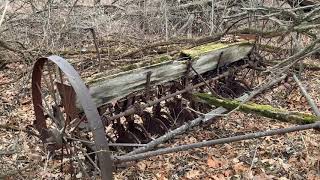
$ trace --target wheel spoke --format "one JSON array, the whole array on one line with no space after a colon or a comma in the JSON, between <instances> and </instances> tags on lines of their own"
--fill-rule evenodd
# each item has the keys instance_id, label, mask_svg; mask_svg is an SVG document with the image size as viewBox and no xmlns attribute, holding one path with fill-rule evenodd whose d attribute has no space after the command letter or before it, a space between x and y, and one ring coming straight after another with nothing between
<instances>
[{"instance_id":1,"label":"wheel spoke","mask_svg":"<svg viewBox=\"0 0 320 180\"><path fill-rule=\"evenodd\" d=\"M50 89L49 89L50 91L56 106L58 107L58 103L55 91L54 84L54 80L52 76L52 72L50 67L49 69L49 65L45 66L47 67L48 74L50 83ZM45 77L44 79L46 79Z\"/></svg>"},{"instance_id":2,"label":"wheel spoke","mask_svg":"<svg viewBox=\"0 0 320 180\"><path fill-rule=\"evenodd\" d=\"M47 71L47 75L44 75L43 78L42 78L47 91L48 94L49 92L49 94L53 99L54 103L55 101L56 106L58 105L56 96L55 94L54 85L52 81L54 80L50 78L52 78L50 74L50 69L49 71L48 65L45 66L47 70L46 73ZM47 76L49 76L49 80L48 82Z\"/></svg>"},{"instance_id":3,"label":"wheel spoke","mask_svg":"<svg viewBox=\"0 0 320 180\"><path fill-rule=\"evenodd\" d=\"M75 129L76 131L77 127L81 124L81 121L82 123L85 117L85 115L81 115L83 116L81 118L77 118L70 122L69 125L70 129L70 133L72 133ZM73 125L74 124L76 125Z\"/></svg>"},{"instance_id":4,"label":"wheel spoke","mask_svg":"<svg viewBox=\"0 0 320 180\"><path fill-rule=\"evenodd\" d=\"M57 126L58 124L58 126L60 129L59 124L59 120L58 120L54 117L52 113L51 113L46 109L41 106L39 106L43 111L47 113L47 114L53 121Z\"/></svg>"},{"instance_id":5,"label":"wheel spoke","mask_svg":"<svg viewBox=\"0 0 320 180\"><path fill-rule=\"evenodd\" d=\"M48 102L47 101L44 96L42 91L41 90L39 91L41 94L42 100L44 103L46 107L45 109L44 107L39 105L39 106L43 111L47 113L47 114L60 129L62 128L61 121L60 123L61 119L57 119L54 114L53 110L53 108L51 113L50 110L51 109ZM58 115L59 117L57 118L60 118L64 116L60 116L58 111ZM38 88L40 89L39 85L37 85L37 89ZM61 114L63 113L60 110ZM59 107L58 108L59 110Z\"/></svg>"}]
</instances>

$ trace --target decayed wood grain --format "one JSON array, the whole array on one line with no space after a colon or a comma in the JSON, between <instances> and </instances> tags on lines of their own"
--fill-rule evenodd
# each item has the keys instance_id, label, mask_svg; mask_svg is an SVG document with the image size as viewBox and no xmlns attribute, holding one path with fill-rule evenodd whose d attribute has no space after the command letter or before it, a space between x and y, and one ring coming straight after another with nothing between
<instances>
[{"instance_id":1,"label":"decayed wood grain","mask_svg":"<svg viewBox=\"0 0 320 180\"><path fill-rule=\"evenodd\" d=\"M110 76L93 79L87 81L91 95L98 107L105 103L119 99L131 93L145 88L146 78L148 72L152 72L151 77L151 85L156 85L180 78L185 75L187 64L187 60L182 60L180 61L168 61L141 68L135 69ZM192 61L192 65L200 74L216 68L220 54L223 53L220 61L220 65L228 64L239 60L247 56L253 47L246 42L238 42L230 44L216 43L212 43L181 52L182 55L191 57Z\"/></svg>"}]
</instances>

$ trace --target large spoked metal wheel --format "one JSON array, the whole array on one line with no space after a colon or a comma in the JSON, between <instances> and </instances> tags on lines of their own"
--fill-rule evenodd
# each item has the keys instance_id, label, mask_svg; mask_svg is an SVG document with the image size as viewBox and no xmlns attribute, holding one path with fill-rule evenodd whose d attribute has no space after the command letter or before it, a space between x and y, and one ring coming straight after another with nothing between
<instances>
[{"instance_id":1,"label":"large spoked metal wheel","mask_svg":"<svg viewBox=\"0 0 320 180\"><path fill-rule=\"evenodd\" d=\"M41 139L44 143L50 154L64 162L70 163L72 168L70 173L74 174L77 172L87 172L86 166L83 165L85 161L89 161L101 175L103 179L108 179L112 178L112 164L109 152L105 130L95 105L91 98L88 90L73 67L64 59L58 56L49 56L51 57L38 59L34 66L32 77L32 97L36 119L34 123L35 128L39 131ZM93 162L92 154L98 157L100 168Z\"/></svg>"}]
</instances>

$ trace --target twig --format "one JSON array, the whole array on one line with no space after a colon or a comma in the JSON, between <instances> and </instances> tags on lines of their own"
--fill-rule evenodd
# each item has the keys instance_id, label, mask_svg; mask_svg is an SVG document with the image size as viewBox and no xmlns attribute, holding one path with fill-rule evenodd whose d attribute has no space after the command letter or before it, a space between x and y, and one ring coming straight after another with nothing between
<instances>
[{"instance_id":1,"label":"twig","mask_svg":"<svg viewBox=\"0 0 320 180\"><path fill-rule=\"evenodd\" d=\"M205 141L203 142L195 143L173 147L165 148L153 151L138 154L119 156L117 156L113 158L114 162L117 163L123 162L132 161L143 159L155 156L160 155L177 152L181 151L185 151L190 149L211 146L221 144L229 143L256 138L260 138L263 137L283 134L292 132L305 130L312 129L316 129L320 128L320 122L316 122L316 123L291 127L287 128L276 129L272 130L256 132L257 133L251 133L244 135L235 136L231 137L212 140Z\"/></svg>"},{"instance_id":2,"label":"twig","mask_svg":"<svg viewBox=\"0 0 320 180\"><path fill-rule=\"evenodd\" d=\"M224 113L228 111L228 110L222 107L220 107L208 113L203 117L196 118L196 119L184 125L183 125L176 129L167 133L164 135L150 142L144 147L139 148L127 154L127 155L131 155L148 151L170 139L176 136L176 135L184 133L184 132L193 127L196 126L202 122L206 122L211 120L216 117L217 117L217 114L221 114L219 116ZM255 96L277 83L284 79L287 76L282 76L282 77L275 80L273 80L260 88L252 92L251 92L249 96L245 95L245 96L238 98L243 101L241 102L246 102L253 98Z\"/></svg>"},{"instance_id":3,"label":"twig","mask_svg":"<svg viewBox=\"0 0 320 180\"><path fill-rule=\"evenodd\" d=\"M309 104L316 115L316 116L320 117L320 113L319 109L314 101L311 96L310 96L301 82L297 77L296 74L293 74L293 77L296 82L298 85L302 93L306 98Z\"/></svg>"},{"instance_id":4,"label":"twig","mask_svg":"<svg viewBox=\"0 0 320 180\"><path fill-rule=\"evenodd\" d=\"M43 172L46 172L47 171L47 167L49 162L49 160L51 160L50 152L48 150L48 153L46 157L45 163L43 168ZM43 178L43 177L42 176L42 178Z\"/></svg>"},{"instance_id":5,"label":"twig","mask_svg":"<svg viewBox=\"0 0 320 180\"><path fill-rule=\"evenodd\" d=\"M276 74L281 74L285 73L290 70L291 67L301 60L316 53L318 51L320 51L320 46L318 47L315 48L315 49L308 53L293 60L292 62L285 66L276 70L275 68L273 71L276 72Z\"/></svg>"},{"instance_id":6,"label":"twig","mask_svg":"<svg viewBox=\"0 0 320 180\"><path fill-rule=\"evenodd\" d=\"M75 159L78 161L80 168L81 171L87 179L90 179L90 177L86 171L84 165L83 167L83 163L81 159L77 156L75 156Z\"/></svg>"},{"instance_id":7,"label":"twig","mask_svg":"<svg viewBox=\"0 0 320 180\"><path fill-rule=\"evenodd\" d=\"M11 177L16 174L20 173L25 170L31 167L32 167L40 162L41 161L34 161L36 162L32 162L26 166L20 169L18 169L11 171L5 173L7 174L0 174L0 179L6 179L7 177Z\"/></svg>"},{"instance_id":8,"label":"twig","mask_svg":"<svg viewBox=\"0 0 320 180\"><path fill-rule=\"evenodd\" d=\"M259 146L258 142L256 145L256 146L253 157L251 162L250 169L249 168L250 172L253 167L255 158L256 158L257 151Z\"/></svg>"},{"instance_id":9,"label":"twig","mask_svg":"<svg viewBox=\"0 0 320 180\"><path fill-rule=\"evenodd\" d=\"M320 44L320 39L317 39L301 50L297 53L293 55L282 61L276 65L271 68L270 71L272 70L275 71L275 70L280 68L289 63L294 61L298 61L307 55L310 55L310 53L314 53L317 48L316 46L319 42Z\"/></svg>"},{"instance_id":10,"label":"twig","mask_svg":"<svg viewBox=\"0 0 320 180\"><path fill-rule=\"evenodd\" d=\"M8 7L9 1L8 0L5 2L5 6L0 20L0 28L2 24L3 23L6 12L6 11Z\"/></svg>"},{"instance_id":11,"label":"twig","mask_svg":"<svg viewBox=\"0 0 320 180\"><path fill-rule=\"evenodd\" d=\"M17 127L6 125L0 124L0 129L4 129L8 130L19 131L24 132L26 133L37 137L39 138L41 137L37 134L31 131L26 129L22 129Z\"/></svg>"},{"instance_id":12,"label":"twig","mask_svg":"<svg viewBox=\"0 0 320 180\"><path fill-rule=\"evenodd\" d=\"M144 147L139 148L127 154L127 155L131 155L148 151L170 139L171 139L176 136L185 132L189 129L198 125L202 122L204 121L208 121L218 116L215 115L218 114L222 114L228 111L225 108L221 107L218 108L213 110L206 114L204 117L202 116L193 120L192 121L185 124L176 129L175 129L156 139L150 142ZM213 115L208 115L210 114L215 114Z\"/></svg>"},{"instance_id":13,"label":"twig","mask_svg":"<svg viewBox=\"0 0 320 180\"><path fill-rule=\"evenodd\" d=\"M193 67L192 65L190 66L191 68L201 80L203 82L204 82L207 87L211 93L213 95L217 97L220 97L212 88L206 81L202 76L202 75L197 72ZM218 61L217 68L218 69L219 69L218 64L219 66L219 62Z\"/></svg>"},{"instance_id":14,"label":"twig","mask_svg":"<svg viewBox=\"0 0 320 180\"><path fill-rule=\"evenodd\" d=\"M0 156L5 155L10 155L15 154L18 152L16 151L0 151Z\"/></svg>"},{"instance_id":15,"label":"twig","mask_svg":"<svg viewBox=\"0 0 320 180\"><path fill-rule=\"evenodd\" d=\"M124 147L143 147L146 145L144 144L127 143L108 143L108 146ZM65 138L73 141L77 141L88 144L89 145L94 145L94 142L86 141L87 140L78 139L70 137L67 137Z\"/></svg>"},{"instance_id":16,"label":"twig","mask_svg":"<svg viewBox=\"0 0 320 180\"><path fill-rule=\"evenodd\" d=\"M96 33L94 29L95 28L89 28L90 31L93 37L94 44L96 49L97 57L97 58L99 62L99 72L103 71L102 70L102 64L101 55L97 39Z\"/></svg>"}]
</instances>

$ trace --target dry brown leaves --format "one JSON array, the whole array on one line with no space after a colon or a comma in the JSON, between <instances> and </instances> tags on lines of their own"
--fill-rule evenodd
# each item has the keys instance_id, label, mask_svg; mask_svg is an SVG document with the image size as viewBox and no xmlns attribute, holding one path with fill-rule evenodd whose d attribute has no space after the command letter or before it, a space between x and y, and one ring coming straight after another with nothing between
<instances>
[{"instance_id":1,"label":"dry brown leaves","mask_svg":"<svg viewBox=\"0 0 320 180\"><path fill-rule=\"evenodd\" d=\"M130 179L131 176L126 175L134 172L142 179L252 179L259 180L280 179L284 180L289 179L308 179L313 180L320 179L320 154L319 133L313 130L292 133L281 136L275 136L254 140L243 141L235 143L203 148L176 153L141 161L135 166L129 167L124 170L119 170L116 174L116 179ZM253 115L236 112L227 118L223 118L217 123L208 127L197 128L193 131L189 133L179 137L174 141L174 145L185 144L197 142L207 139L211 139L239 134L242 132L250 132L276 128L282 128L292 126L291 124L282 123L272 120ZM270 104L277 107L283 107L291 110L302 111L311 113L311 110L299 91L298 87L290 80L286 85L282 85L255 99L256 103ZM311 96L314 97L320 108L320 100L318 95L319 89L319 72L306 71L303 81L307 86Z\"/></svg>"},{"instance_id":2,"label":"dry brown leaves","mask_svg":"<svg viewBox=\"0 0 320 180\"><path fill-rule=\"evenodd\" d=\"M132 166L122 169L118 169L114 174L116 179L223 179L308 179L313 180L320 179L320 139L319 132L310 130L280 136L276 136L253 140L202 148L160 156L137 162ZM46 161L46 155L39 140L24 133L10 130L0 129L0 152L10 152L12 154L0 155L0 175L14 171L21 170L21 172L5 179L55 179L63 177L67 180L70 176L58 173L59 161ZM253 115L235 112L229 118L222 118L215 124L205 127L197 128L189 133L177 137L170 145L188 144L205 140L241 134L241 132L250 132L274 128L287 127L292 125L277 122L272 120ZM21 97L21 87L29 88L31 84L25 80L0 87L0 123L22 128L32 123L34 117L29 90ZM284 107L293 110L311 112L311 110L293 82L288 82L289 85L279 87L255 99L255 102ZM302 82L306 85L308 91L320 107L319 84L320 72L307 71ZM10 65L8 69L0 71L0 83L9 82L15 79L16 72L25 68L18 65ZM77 173L77 178L83 179L83 175ZM63 170L70 171L66 165ZM32 162L36 163L29 167Z\"/></svg>"}]
</instances>

